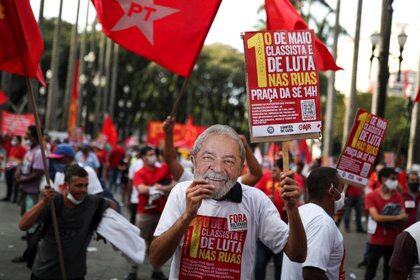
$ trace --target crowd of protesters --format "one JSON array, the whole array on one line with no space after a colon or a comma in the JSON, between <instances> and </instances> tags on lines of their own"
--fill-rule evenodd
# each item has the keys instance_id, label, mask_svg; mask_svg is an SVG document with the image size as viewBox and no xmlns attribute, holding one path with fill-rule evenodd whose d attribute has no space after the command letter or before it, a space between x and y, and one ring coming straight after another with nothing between
<instances>
[{"instance_id":1,"label":"crowd of protesters","mask_svg":"<svg viewBox=\"0 0 420 280\"><path fill-rule=\"evenodd\" d=\"M365 268L365 279L374 279L380 259L383 258L383 279L407 279L408 275L418 275L420 234L419 217L419 174L413 170L409 172L378 163L368 185L363 188L356 186L344 186L334 168L320 166L320 160L309 165L291 158L293 172L283 173L283 160L280 153L273 159L269 157L259 163L246 139L226 126L212 126L200 136L190 153L191 158L181 154L173 144L173 120L168 118L164 123L165 139L161 149L143 144L127 146L121 141L112 147L108 144L87 141L77 144L45 138L48 161L48 171L53 189L45 190L46 183L43 162L35 127L29 127L25 136L3 137L1 144L6 154L4 173L7 190L3 202L20 204L22 219L19 226L23 230L29 247L36 234L36 219L45 216L46 206L52 200L63 201L64 205L79 209L75 219L81 219L85 212L95 213L95 209L111 207L129 217L130 222L139 228L149 250L152 267L151 279L168 279L160 267L172 256L170 280L184 274L184 263L189 257L182 248L193 245L186 242L190 224L195 224L202 219L217 219L235 212L245 215L245 222L223 226L244 226L246 242L237 252L241 254L239 270L230 269L233 279L265 279L267 264L274 261L274 279L345 279L344 259L346 254L352 254L351 249L344 248L343 236L339 229L340 220L344 221L344 231L351 232L351 221L355 219L355 232L367 237L365 252L358 267ZM71 253L83 256L77 263L67 264L72 270L71 279L84 279L86 272L86 247L72 247L74 243L89 244L94 229L89 225L96 219L92 216L71 246ZM44 256L35 258L31 279L49 279L57 276L60 268L46 269L53 264L43 261L50 258L51 245L44 242L38 246ZM133 265L125 279L137 279L138 265ZM29 262L26 255L15 257L12 262ZM98 206L98 197L106 197L105 202ZM89 197L82 209L78 206ZM64 193L63 199L53 194ZM352 219L352 209L356 215ZM54 236L49 232L48 239ZM192 269L191 273L200 273Z\"/></svg>"}]
</instances>

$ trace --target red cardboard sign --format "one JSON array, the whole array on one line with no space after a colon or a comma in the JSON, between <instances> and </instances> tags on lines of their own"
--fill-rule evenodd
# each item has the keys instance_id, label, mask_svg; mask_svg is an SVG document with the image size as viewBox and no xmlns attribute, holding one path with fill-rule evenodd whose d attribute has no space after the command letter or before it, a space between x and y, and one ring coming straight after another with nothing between
<instances>
[{"instance_id":1,"label":"red cardboard sign","mask_svg":"<svg viewBox=\"0 0 420 280\"><path fill-rule=\"evenodd\" d=\"M388 121L384 119L363 110L364 109L359 109L355 118L351 132L337 164L337 169L340 176L343 180L350 184L365 187L368 183L368 179L373 168L373 165L379 153L385 134L388 125Z\"/></svg>"},{"instance_id":2,"label":"red cardboard sign","mask_svg":"<svg viewBox=\"0 0 420 280\"><path fill-rule=\"evenodd\" d=\"M298 30L294 31L274 31L246 32L244 38L244 47L247 75L248 103L251 142L259 142L279 140L318 138L321 131L321 125L320 94L318 72L314 56L314 35L312 30Z\"/></svg>"}]
</instances>

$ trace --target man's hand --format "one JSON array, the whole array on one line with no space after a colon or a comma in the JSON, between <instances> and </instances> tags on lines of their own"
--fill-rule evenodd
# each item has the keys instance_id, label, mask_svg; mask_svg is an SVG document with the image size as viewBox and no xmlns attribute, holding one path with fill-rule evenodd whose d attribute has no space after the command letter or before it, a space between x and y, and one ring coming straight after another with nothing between
<instances>
[{"instance_id":1,"label":"man's hand","mask_svg":"<svg viewBox=\"0 0 420 280\"><path fill-rule=\"evenodd\" d=\"M168 116L164 122L163 125L163 129L166 135L172 135L175 123L175 118L173 117Z\"/></svg>"},{"instance_id":2,"label":"man's hand","mask_svg":"<svg viewBox=\"0 0 420 280\"><path fill-rule=\"evenodd\" d=\"M52 188L51 187L47 185L44 190L42 197L43 202L46 204L50 203L54 198L54 192Z\"/></svg>"},{"instance_id":3,"label":"man's hand","mask_svg":"<svg viewBox=\"0 0 420 280\"><path fill-rule=\"evenodd\" d=\"M14 175L15 179L16 182L19 183L20 183L21 175L22 177L20 170L17 170Z\"/></svg>"},{"instance_id":4,"label":"man's hand","mask_svg":"<svg viewBox=\"0 0 420 280\"><path fill-rule=\"evenodd\" d=\"M289 171L281 174L280 179L281 194L282 198L285 203L285 207L290 209L294 207L296 207L298 201L301 194L301 191L299 187L297 182L293 179L292 180L293 175L293 171Z\"/></svg>"},{"instance_id":5,"label":"man's hand","mask_svg":"<svg viewBox=\"0 0 420 280\"><path fill-rule=\"evenodd\" d=\"M188 188L186 192L186 208L184 213L186 217L191 218L195 217L203 199L207 198L211 198L214 191L214 187L203 180L194 180Z\"/></svg>"}]
</instances>

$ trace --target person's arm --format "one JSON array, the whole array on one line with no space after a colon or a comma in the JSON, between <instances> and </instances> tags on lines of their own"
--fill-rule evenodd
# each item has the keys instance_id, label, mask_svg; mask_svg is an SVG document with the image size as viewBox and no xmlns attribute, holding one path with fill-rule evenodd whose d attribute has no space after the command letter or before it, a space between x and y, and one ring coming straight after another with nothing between
<instances>
[{"instance_id":1,"label":"person's arm","mask_svg":"<svg viewBox=\"0 0 420 280\"><path fill-rule=\"evenodd\" d=\"M244 174L242 177L242 183L246 185L253 186L261 179L263 174L262 171L261 167L254 155L253 152L246 139L244 135L240 135L240 137L243 143L245 149L246 161L249 171L249 173Z\"/></svg>"},{"instance_id":2,"label":"person's arm","mask_svg":"<svg viewBox=\"0 0 420 280\"><path fill-rule=\"evenodd\" d=\"M162 191L166 194L169 194L173 188L176 184L175 180L174 182L173 180L170 184L166 185L160 185L158 184L156 188L158 190Z\"/></svg>"},{"instance_id":3,"label":"person's arm","mask_svg":"<svg viewBox=\"0 0 420 280\"><path fill-rule=\"evenodd\" d=\"M175 148L173 144L173 131L175 123L175 119L168 116L163 125L164 133L165 131L164 151L164 155L165 161L168 165L169 169L172 174L175 181L178 181L181 177L184 171L183 167L178 161L178 155Z\"/></svg>"},{"instance_id":4,"label":"person's arm","mask_svg":"<svg viewBox=\"0 0 420 280\"><path fill-rule=\"evenodd\" d=\"M20 183L24 183L29 182L40 179L44 174L44 170L40 169L33 169L29 175L24 175L20 174L17 179L17 182Z\"/></svg>"},{"instance_id":5,"label":"person's arm","mask_svg":"<svg viewBox=\"0 0 420 280\"><path fill-rule=\"evenodd\" d=\"M418 261L418 255L416 242L414 238L406 231L404 231L398 235L395 241L393 253L391 258L389 262L390 270L390 279L397 280L408 279L408 276Z\"/></svg>"},{"instance_id":6,"label":"person's arm","mask_svg":"<svg viewBox=\"0 0 420 280\"><path fill-rule=\"evenodd\" d=\"M184 212L168 230L153 240L150 246L149 253L149 257L151 264L155 267L160 267L173 255L178 245L189 225L196 215L203 199L210 198L214 190L213 186L204 181L193 181L186 191L186 207Z\"/></svg>"},{"instance_id":7,"label":"person's arm","mask_svg":"<svg viewBox=\"0 0 420 280\"><path fill-rule=\"evenodd\" d=\"M301 263L305 261L307 253L307 242L305 230L302 223L297 206L299 200L300 194L300 189L296 181L292 177L294 172L290 171L281 175L281 180L280 184L281 188L281 195L284 202L289 223L289 238L285 247L284 251L291 261L297 262Z\"/></svg>"},{"instance_id":8,"label":"person's arm","mask_svg":"<svg viewBox=\"0 0 420 280\"><path fill-rule=\"evenodd\" d=\"M328 280L328 278L326 275L325 271L322 270L318 268L309 266L310 267L303 267L302 271L303 279L306 280Z\"/></svg>"},{"instance_id":9,"label":"person's arm","mask_svg":"<svg viewBox=\"0 0 420 280\"><path fill-rule=\"evenodd\" d=\"M399 215L380 215L375 207L370 207L368 210L370 215L375 221L380 223L393 222L398 222L405 221L409 218L408 217L404 209L403 209Z\"/></svg>"},{"instance_id":10,"label":"person's arm","mask_svg":"<svg viewBox=\"0 0 420 280\"><path fill-rule=\"evenodd\" d=\"M138 188L137 189L139 193L140 194L145 195L149 195L149 189L151 188L144 184L140 184L134 187Z\"/></svg>"},{"instance_id":11,"label":"person's arm","mask_svg":"<svg viewBox=\"0 0 420 280\"><path fill-rule=\"evenodd\" d=\"M54 192L52 188L47 186L44 190L42 199L23 215L18 225L20 230L25 231L32 227L38 220L40 215L48 203L54 199Z\"/></svg>"}]
</instances>

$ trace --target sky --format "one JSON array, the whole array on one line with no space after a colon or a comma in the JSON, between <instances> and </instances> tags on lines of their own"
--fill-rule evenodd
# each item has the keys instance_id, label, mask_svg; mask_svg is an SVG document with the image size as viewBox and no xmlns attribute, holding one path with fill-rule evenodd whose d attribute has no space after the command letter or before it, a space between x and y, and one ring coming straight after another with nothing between
<instances>
[{"instance_id":1,"label":"sky","mask_svg":"<svg viewBox=\"0 0 420 280\"><path fill-rule=\"evenodd\" d=\"M241 32L254 30L259 18L266 16L262 14L257 14L258 7L265 1L262 0L223 0L205 43L208 44L218 42L230 45L243 52L243 44L240 36ZM403 27L408 36L403 55L402 70L418 70L420 54L420 21L418 15L420 8L420 0L394 0L393 6L394 10L390 52L390 72L396 72L398 68L398 61L399 49L397 37ZM360 47L359 51L357 88L361 91L367 91L370 83L377 78L378 63L375 59L372 69L371 80L369 78L369 60L371 53L370 35L374 32L379 32L382 0L364 0L363 7ZM350 83L352 70L353 48L353 39L347 36L339 36L337 62L344 70L336 73L336 88L345 94L350 93ZM340 23L354 38L357 7L357 0L341 0L341 10ZM63 9L63 20L70 22L75 22L77 0L64 0ZM49 18L58 16L59 0L46 0L44 16ZM36 17L39 12L39 0L30 0ZM85 17L88 0L81 0L81 15ZM325 16L325 11L314 6L313 13L320 17ZM89 21L93 21L95 13L91 3ZM337 0L327 0L331 7L335 8ZM331 18L332 23L335 18Z\"/></svg>"}]
</instances>

